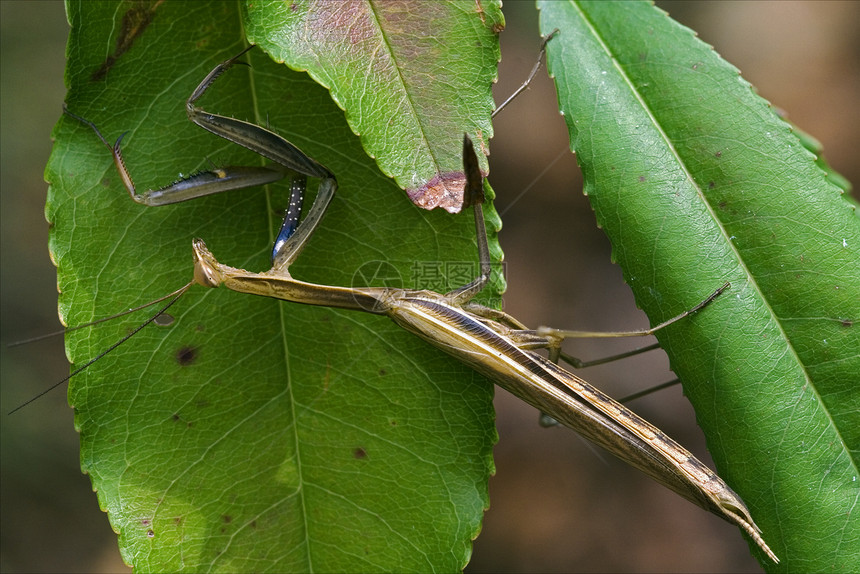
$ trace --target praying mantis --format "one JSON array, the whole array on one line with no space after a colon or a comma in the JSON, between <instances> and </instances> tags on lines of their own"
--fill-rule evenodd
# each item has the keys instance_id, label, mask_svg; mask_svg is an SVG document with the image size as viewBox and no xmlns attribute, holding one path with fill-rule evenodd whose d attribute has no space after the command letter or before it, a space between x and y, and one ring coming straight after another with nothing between
<instances>
[{"instance_id":1,"label":"praying mantis","mask_svg":"<svg viewBox=\"0 0 860 574\"><path fill-rule=\"evenodd\" d=\"M226 167L199 172L158 190L138 193L123 159L119 139L111 146L93 123L68 111L71 116L89 125L112 152L120 178L134 201L148 205L161 205L280 179L284 169L298 173L291 186L290 206L272 252L272 269L260 274L220 264L201 239L194 239L194 280L178 292L171 305L194 283L211 288L224 286L233 291L306 304L361 311L390 317L397 325L450 354L534 406L642 470L682 496L741 527L772 560L779 561L765 542L743 502L719 477L668 436L581 379L557 366L564 332L552 330L529 330L512 316L471 301L486 285L493 269L482 207L484 200L483 181L472 142L467 135L462 142L465 180L464 205L473 209L481 273L473 281L444 294L428 290L373 286L345 288L294 279L290 269L321 221L337 189L336 175L280 136L254 124L205 111L195 105L219 76L235 64L237 56L216 66L189 97L186 108L190 119L205 129L277 162L281 167L240 168ZM312 206L300 224L299 217L307 176L320 181ZM694 313L729 287L727 283L697 306L657 327L662 327ZM532 351L537 349L550 349L550 360ZM366 458L367 452L357 448L355 458ZM157 536L153 526L147 536ZM150 527L152 518L143 520Z\"/></svg>"}]
</instances>

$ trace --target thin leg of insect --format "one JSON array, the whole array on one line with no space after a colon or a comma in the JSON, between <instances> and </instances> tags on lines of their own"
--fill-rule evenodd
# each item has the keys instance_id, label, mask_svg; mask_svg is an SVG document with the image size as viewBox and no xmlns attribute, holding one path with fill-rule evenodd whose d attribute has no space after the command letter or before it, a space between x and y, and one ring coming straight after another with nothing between
<instances>
[{"instance_id":1,"label":"thin leg of insect","mask_svg":"<svg viewBox=\"0 0 860 574\"><path fill-rule=\"evenodd\" d=\"M543 38L540 46L538 59L525 81L501 104L495 110L492 115L493 119L497 115L510 103L525 90L526 90L537 74L541 67L547 44L560 30L556 29Z\"/></svg>"},{"instance_id":2,"label":"thin leg of insect","mask_svg":"<svg viewBox=\"0 0 860 574\"><path fill-rule=\"evenodd\" d=\"M549 340L558 340L559 342L567 338L607 338L648 336L697 312L712 302L723 292L730 287L730 283L727 282L717 289L707 297L693 307L651 328L640 330L613 332L578 331L557 329L545 327L541 327L536 330L537 335L545 337Z\"/></svg>"},{"instance_id":3,"label":"thin leg of insect","mask_svg":"<svg viewBox=\"0 0 860 574\"><path fill-rule=\"evenodd\" d=\"M521 334L525 338L533 335L532 345L536 348L545 348L549 350L550 360L556 363L561 359L575 368L583 368L607 363L658 348L659 344L650 345L642 348L586 362L565 353L561 349L562 342L568 338L607 338L640 337L649 336L699 311L712 302L723 292L731 286L728 281L695 306L651 328L631 331L605 332L563 330L546 327L540 327L534 331L526 331Z\"/></svg>"}]
</instances>

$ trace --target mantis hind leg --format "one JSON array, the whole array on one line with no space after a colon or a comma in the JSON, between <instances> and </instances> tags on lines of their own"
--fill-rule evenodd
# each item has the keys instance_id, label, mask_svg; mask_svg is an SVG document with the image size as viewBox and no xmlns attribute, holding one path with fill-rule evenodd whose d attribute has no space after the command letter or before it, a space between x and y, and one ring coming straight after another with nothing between
<instances>
[{"instance_id":1,"label":"mantis hind leg","mask_svg":"<svg viewBox=\"0 0 860 574\"><path fill-rule=\"evenodd\" d=\"M464 171L466 178L463 208L473 206L480 265L480 275L470 283L446 294L449 299L453 304L464 305L471 299L480 292L489 280L491 272L491 260L482 208L484 200L483 181L478 165L477 158L471 141L466 134L464 138L463 153ZM560 30L556 29L542 39L537 61L524 83L493 112L492 117L494 117L521 93L527 89L541 67L547 44Z\"/></svg>"},{"instance_id":2,"label":"mantis hind leg","mask_svg":"<svg viewBox=\"0 0 860 574\"><path fill-rule=\"evenodd\" d=\"M468 135L464 135L463 146L463 158L466 181L464 193L463 209L472 205L474 212L474 218L480 265L480 275L470 283L446 294L451 303L460 306L465 304L482 290L489 280L492 269L485 222L483 214L482 205L485 199L483 187L483 177L480 171L476 154L472 143Z\"/></svg>"}]
</instances>

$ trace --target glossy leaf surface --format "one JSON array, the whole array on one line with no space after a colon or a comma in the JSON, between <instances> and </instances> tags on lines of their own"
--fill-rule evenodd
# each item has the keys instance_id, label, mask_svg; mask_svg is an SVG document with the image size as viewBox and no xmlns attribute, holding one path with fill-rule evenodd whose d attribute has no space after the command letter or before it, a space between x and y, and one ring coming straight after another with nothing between
<instances>
[{"instance_id":1,"label":"glossy leaf surface","mask_svg":"<svg viewBox=\"0 0 860 574\"><path fill-rule=\"evenodd\" d=\"M860 522L856 518L858 486L860 335L856 325L860 312L860 219L791 129L731 66L688 30L648 3L540 2L542 32L561 29L548 48L549 65L596 216L613 243L614 255L641 306L655 324L690 306L718 285L730 280L731 290L693 319L674 325L658 336L684 384L721 475L740 493L782 563L777 567L764 560L767 568L791 571L856 571L860 554Z\"/></svg>"},{"instance_id":2,"label":"glossy leaf surface","mask_svg":"<svg viewBox=\"0 0 860 574\"><path fill-rule=\"evenodd\" d=\"M457 570L465 565L485 507L493 441L492 385L382 318L194 288L171 311L176 323L168 327L151 326L71 382L69 394L81 436L81 460L118 535L124 559L139 571L280 571ZM50 250L58 267L61 315L70 326L105 316L171 291L191 278L191 238L201 236L222 261L252 270L267 270L271 243L287 201L287 184L227 193L172 206L148 208L133 203L123 189L108 152L89 128L65 116L54 131L56 143L46 174L52 184L46 213L53 226ZM185 116L184 101L213 66L244 48L242 8L234 2L78 3L68 4L72 27L67 75L69 109L93 121L111 141L124 132L125 160L140 189L159 187L180 176L217 165L259 164L261 159L192 125ZM230 69L199 102L206 109L270 126L337 174L341 187L316 235L291 271L300 279L336 285L379 284L423 286L453 264L477 270L471 211L459 216L417 209L366 154L327 91L302 73L291 72L256 48L245 57L250 65ZM67 351L75 365L90 359L144 319L132 317L71 334Z\"/></svg>"}]
</instances>

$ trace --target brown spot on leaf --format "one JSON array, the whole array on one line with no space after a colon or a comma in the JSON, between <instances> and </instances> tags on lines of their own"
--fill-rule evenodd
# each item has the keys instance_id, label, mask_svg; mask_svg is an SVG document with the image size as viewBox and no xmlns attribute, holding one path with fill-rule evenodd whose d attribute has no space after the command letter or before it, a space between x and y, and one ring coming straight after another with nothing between
<instances>
[{"instance_id":1,"label":"brown spot on leaf","mask_svg":"<svg viewBox=\"0 0 860 574\"><path fill-rule=\"evenodd\" d=\"M436 175L428 182L418 188L410 188L406 190L407 194L412 202L419 207L429 210L440 207L451 213L458 213L462 207L466 178L464 172L449 172Z\"/></svg>"},{"instance_id":2,"label":"brown spot on leaf","mask_svg":"<svg viewBox=\"0 0 860 574\"><path fill-rule=\"evenodd\" d=\"M228 523L228 524L232 522L232 516L228 515L222 515L222 519L224 523Z\"/></svg>"},{"instance_id":3,"label":"brown spot on leaf","mask_svg":"<svg viewBox=\"0 0 860 574\"><path fill-rule=\"evenodd\" d=\"M198 352L196 348L191 346L182 346L176 353L176 359L178 363L182 366L188 366L194 363L197 357Z\"/></svg>"},{"instance_id":4,"label":"brown spot on leaf","mask_svg":"<svg viewBox=\"0 0 860 574\"><path fill-rule=\"evenodd\" d=\"M99 68L92 74L91 79L95 81L103 80L109 71L122 55L130 49L137 38L141 36L154 19L156 10L165 0L158 0L153 3L138 0L123 16L116 42L116 46L113 53L108 56Z\"/></svg>"},{"instance_id":5,"label":"brown spot on leaf","mask_svg":"<svg viewBox=\"0 0 860 574\"><path fill-rule=\"evenodd\" d=\"M852 327L853 325L853 320L851 319L842 319L840 322L843 327Z\"/></svg>"},{"instance_id":6,"label":"brown spot on leaf","mask_svg":"<svg viewBox=\"0 0 860 574\"><path fill-rule=\"evenodd\" d=\"M353 454L354 458L359 459L363 459L367 458L367 452L361 447L356 447L353 452Z\"/></svg>"}]
</instances>

